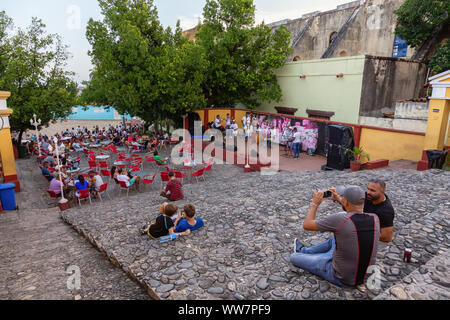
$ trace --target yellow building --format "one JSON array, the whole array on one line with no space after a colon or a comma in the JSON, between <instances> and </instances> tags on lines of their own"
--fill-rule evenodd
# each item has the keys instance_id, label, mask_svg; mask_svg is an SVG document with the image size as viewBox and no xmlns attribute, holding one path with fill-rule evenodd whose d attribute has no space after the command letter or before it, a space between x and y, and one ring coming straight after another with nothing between
<instances>
[{"instance_id":1,"label":"yellow building","mask_svg":"<svg viewBox=\"0 0 450 320\"><path fill-rule=\"evenodd\" d=\"M430 102L429 113L425 142L425 149L436 149L441 150L446 146L450 146L449 126L450 100L450 70L447 71L430 78L430 85L432 86L433 90Z\"/></svg>"},{"instance_id":2,"label":"yellow building","mask_svg":"<svg viewBox=\"0 0 450 320\"><path fill-rule=\"evenodd\" d=\"M10 96L10 92L0 91L0 158L0 162L2 179L1 183L7 183L11 182L16 184L16 192L20 192L20 183L19 183L16 170L14 153L12 143L9 120L9 115L11 115L13 111L7 108L7 100Z\"/></svg>"}]
</instances>

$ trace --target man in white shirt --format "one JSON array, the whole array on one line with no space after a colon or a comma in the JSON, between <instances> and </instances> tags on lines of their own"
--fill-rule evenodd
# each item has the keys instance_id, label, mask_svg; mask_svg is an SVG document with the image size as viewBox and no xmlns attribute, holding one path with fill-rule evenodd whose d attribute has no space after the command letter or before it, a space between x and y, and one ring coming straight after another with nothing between
<instances>
[{"instance_id":1,"label":"man in white shirt","mask_svg":"<svg viewBox=\"0 0 450 320\"><path fill-rule=\"evenodd\" d=\"M217 115L214 123L215 127L215 129L220 130L221 128L221 120L219 115Z\"/></svg>"},{"instance_id":2,"label":"man in white shirt","mask_svg":"<svg viewBox=\"0 0 450 320\"><path fill-rule=\"evenodd\" d=\"M294 157L292 158L299 158L300 154L301 135L300 131L299 133L296 126L293 131L294 132L293 136L294 138L293 145L294 153Z\"/></svg>"},{"instance_id":3,"label":"man in white shirt","mask_svg":"<svg viewBox=\"0 0 450 320\"><path fill-rule=\"evenodd\" d=\"M104 183L102 178L99 174L92 170L89 173L92 182L91 184L96 192L97 192L101 189L100 188Z\"/></svg>"},{"instance_id":4,"label":"man in white shirt","mask_svg":"<svg viewBox=\"0 0 450 320\"><path fill-rule=\"evenodd\" d=\"M237 136L238 132L238 125L237 125L235 120L233 120L231 126L232 131L233 129L233 135L236 136Z\"/></svg>"}]
</instances>

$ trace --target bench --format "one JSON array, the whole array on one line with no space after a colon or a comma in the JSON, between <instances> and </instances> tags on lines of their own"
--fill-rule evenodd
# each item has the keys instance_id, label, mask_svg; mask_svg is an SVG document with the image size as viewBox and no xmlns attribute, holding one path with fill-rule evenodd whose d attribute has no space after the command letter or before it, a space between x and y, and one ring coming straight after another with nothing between
<instances>
[{"instance_id":1,"label":"bench","mask_svg":"<svg viewBox=\"0 0 450 320\"><path fill-rule=\"evenodd\" d=\"M379 160L371 161L361 165L361 168L367 170L378 169L376 168L384 167L389 165L389 160L381 159Z\"/></svg>"}]
</instances>

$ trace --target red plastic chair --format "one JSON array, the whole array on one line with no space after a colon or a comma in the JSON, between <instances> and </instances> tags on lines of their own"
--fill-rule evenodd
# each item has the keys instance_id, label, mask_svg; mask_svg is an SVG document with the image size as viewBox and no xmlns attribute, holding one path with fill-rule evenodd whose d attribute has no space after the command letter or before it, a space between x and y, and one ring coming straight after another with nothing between
<instances>
[{"instance_id":1,"label":"red plastic chair","mask_svg":"<svg viewBox=\"0 0 450 320\"><path fill-rule=\"evenodd\" d=\"M100 200L103 201L101 195L104 193L106 193L109 199L111 200L111 199L108 192L107 191L108 183L103 183L105 184L101 185L99 191L96 191L96 192L99 196Z\"/></svg>"},{"instance_id":2,"label":"red plastic chair","mask_svg":"<svg viewBox=\"0 0 450 320\"><path fill-rule=\"evenodd\" d=\"M89 165L89 168L91 169L95 169L99 166L98 165L96 161L88 161Z\"/></svg>"},{"instance_id":3,"label":"red plastic chair","mask_svg":"<svg viewBox=\"0 0 450 320\"><path fill-rule=\"evenodd\" d=\"M157 173L155 172L152 178L150 180L150 176L149 175L144 177L142 182L147 185L148 183L149 185L153 183L156 177Z\"/></svg>"},{"instance_id":4,"label":"red plastic chair","mask_svg":"<svg viewBox=\"0 0 450 320\"><path fill-rule=\"evenodd\" d=\"M142 170L138 167L140 166L130 165L129 167L131 172L135 172L140 171Z\"/></svg>"},{"instance_id":5,"label":"red plastic chair","mask_svg":"<svg viewBox=\"0 0 450 320\"><path fill-rule=\"evenodd\" d=\"M89 189L84 189L86 190L82 190L78 191L78 196L76 193L76 195L78 202L78 203L81 208L81 200L85 200L89 199L90 203L91 204L92 204L91 197Z\"/></svg>"},{"instance_id":6,"label":"red plastic chair","mask_svg":"<svg viewBox=\"0 0 450 320\"><path fill-rule=\"evenodd\" d=\"M186 174L184 174L181 172L177 170L172 171L175 173L175 177L177 178L181 178L182 180L183 183L183 180L186 176Z\"/></svg>"},{"instance_id":7,"label":"red plastic chair","mask_svg":"<svg viewBox=\"0 0 450 320\"><path fill-rule=\"evenodd\" d=\"M161 173L160 171L161 181L161 186L163 186L163 182L167 182L170 181L168 174L168 172L166 172L162 171Z\"/></svg>"},{"instance_id":8,"label":"red plastic chair","mask_svg":"<svg viewBox=\"0 0 450 320\"><path fill-rule=\"evenodd\" d=\"M161 164L158 163L158 161L155 161L156 165L157 165L158 169L162 169L162 167L166 167L165 162L164 162Z\"/></svg>"},{"instance_id":9,"label":"red plastic chair","mask_svg":"<svg viewBox=\"0 0 450 320\"><path fill-rule=\"evenodd\" d=\"M198 178L201 177L205 180L204 175L203 177L204 171L205 169L203 168L197 171L198 172L193 172L192 174L196 179L198 183Z\"/></svg>"},{"instance_id":10,"label":"red plastic chair","mask_svg":"<svg viewBox=\"0 0 450 320\"><path fill-rule=\"evenodd\" d=\"M122 191L123 190L127 190L127 198L129 194L129 190L132 188L135 188L136 190L136 183L131 186L127 186L125 182L126 181L119 181L120 189L120 195Z\"/></svg>"},{"instance_id":11,"label":"red plastic chair","mask_svg":"<svg viewBox=\"0 0 450 320\"><path fill-rule=\"evenodd\" d=\"M212 168L212 164L209 164L208 166L204 168L205 173L206 171L210 171Z\"/></svg>"},{"instance_id":12,"label":"red plastic chair","mask_svg":"<svg viewBox=\"0 0 450 320\"><path fill-rule=\"evenodd\" d=\"M109 168L109 164L105 161L100 161L99 163L99 167L102 168Z\"/></svg>"},{"instance_id":13,"label":"red plastic chair","mask_svg":"<svg viewBox=\"0 0 450 320\"><path fill-rule=\"evenodd\" d=\"M105 177L109 177L109 179L113 178L111 176L111 172L107 170L102 170L100 171L102 176Z\"/></svg>"},{"instance_id":14,"label":"red plastic chair","mask_svg":"<svg viewBox=\"0 0 450 320\"><path fill-rule=\"evenodd\" d=\"M51 198L53 198L57 199L61 197L60 193L58 196L53 190L47 190L47 191Z\"/></svg>"}]
</instances>

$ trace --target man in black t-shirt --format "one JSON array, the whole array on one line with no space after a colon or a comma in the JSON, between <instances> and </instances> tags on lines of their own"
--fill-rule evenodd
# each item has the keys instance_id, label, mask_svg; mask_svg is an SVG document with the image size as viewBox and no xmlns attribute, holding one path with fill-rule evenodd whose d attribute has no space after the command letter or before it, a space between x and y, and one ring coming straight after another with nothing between
<instances>
[{"instance_id":1,"label":"man in black t-shirt","mask_svg":"<svg viewBox=\"0 0 450 320\"><path fill-rule=\"evenodd\" d=\"M377 215L380 221L380 236L379 240L383 242L392 242L394 229L393 223L395 212L391 203L387 195L385 194L386 184L383 180L375 179L370 180L367 188L365 201L363 211L365 213L372 213ZM338 196L334 195L328 199L342 203L342 198ZM336 192L336 188L329 188L334 192Z\"/></svg>"},{"instance_id":2,"label":"man in black t-shirt","mask_svg":"<svg viewBox=\"0 0 450 320\"><path fill-rule=\"evenodd\" d=\"M380 237L380 241L384 242L388 242L392 241L393 235L394 230L393 223L395 212L391 203L387 195L385 194L386 184L383 180L373 179L369 181L366 193L366 197L364 205L364 212L369 213L374 213L379 217L380 223L381 232Z\"/></svg>"}]
</instances>

